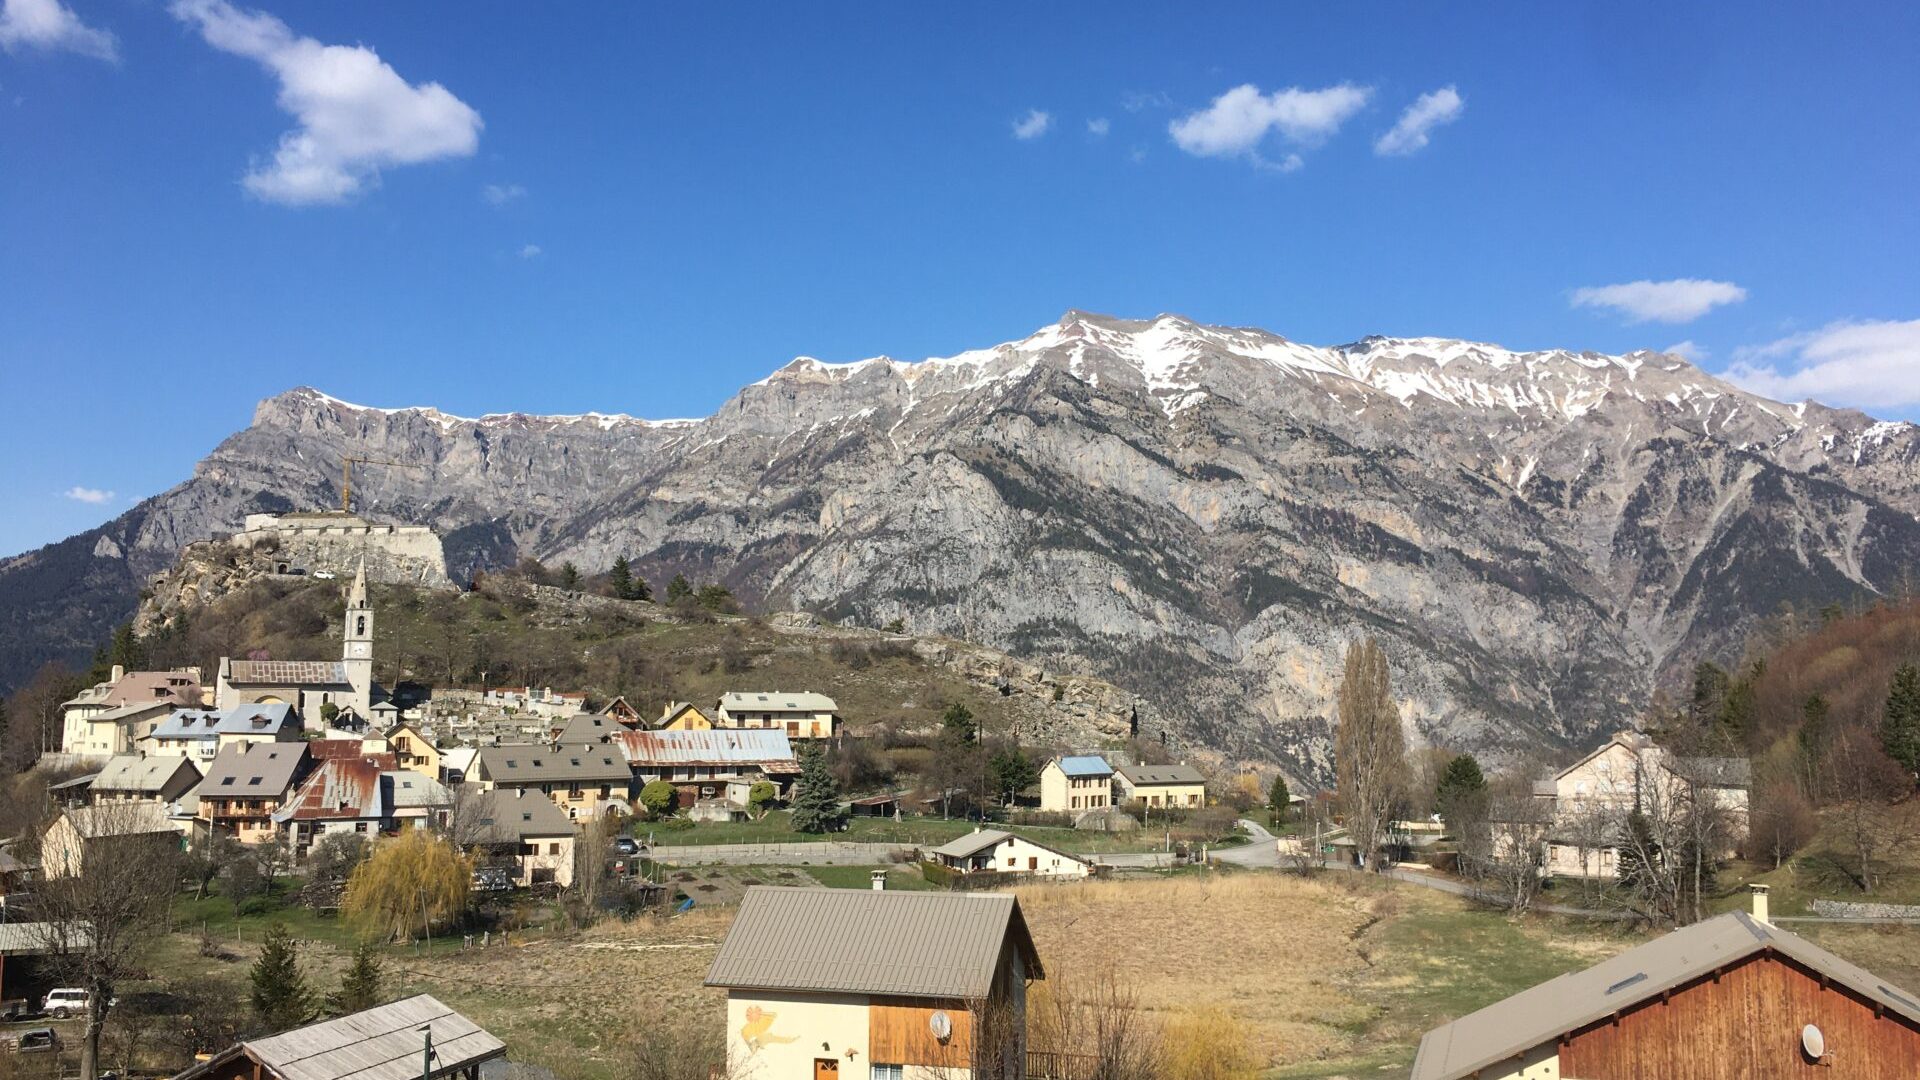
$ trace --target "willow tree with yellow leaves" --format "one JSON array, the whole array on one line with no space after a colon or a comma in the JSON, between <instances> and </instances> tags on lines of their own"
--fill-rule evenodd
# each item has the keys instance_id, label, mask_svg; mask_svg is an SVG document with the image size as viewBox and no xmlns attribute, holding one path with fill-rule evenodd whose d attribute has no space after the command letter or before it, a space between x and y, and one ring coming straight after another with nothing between
<instances>
[{"instance_id":1,"label":"willow tree with yellow leaves","mask_svg":"<svg viewBox=\"0 0 1920 1080\"><path fill-rule=\"evenodd\" d=\"M355 869L348 881L341 904L342 915L364 935L403 942L417 929L430 938L433 927L456 918L466 907L472 871L470 861L454 845L426 830L408 830L376 844L371 855Z\"/></svg>"}]
</instances>

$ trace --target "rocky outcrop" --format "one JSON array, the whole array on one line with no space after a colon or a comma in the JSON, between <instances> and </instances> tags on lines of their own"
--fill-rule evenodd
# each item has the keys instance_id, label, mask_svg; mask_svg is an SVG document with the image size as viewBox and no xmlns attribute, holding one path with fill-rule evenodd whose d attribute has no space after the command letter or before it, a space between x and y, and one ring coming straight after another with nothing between
<instances>
[{"instance_id":1,"label":"rocky outcrop","mask_svg":"<svg viewBox=\"0 0 1920 1080\"><path fill-rule=\"evenodd\" d=\"M375 410L299 389L269 400L184 483L100 530L0 566L0 632L43 643L106 630L114 605L188 542L257 514L329 505L342 453L419 465L355 475L369 515L431 524L444 538L452 577L527 555L596 569L625 554L647 576L721 580L757 608L809 610L840 624L903 624L916 635L977 643L1045 674L1005 676L1047 698L1075 678L1100 679L1147 703L1170 740L1325 773L1330 708L1346 643L1364 633L1383 640L1414 738L1489 751L1580 743L1617 727L1699 657L1733 657L1758 620L1787 603L1813 606L1892 591L1920 553L1920 433L1857 413L1768 401L1718 381L1672 355L1510 351L1465 341L1376 338L1329 348L1178 319L1118 320L1075 312L1020 342L922 363L793 361L704 420L657 423L616 416L456 418L430 409ZM96 599L89 614L59 607L69 588Z\"/></svg>"}]
</instances>

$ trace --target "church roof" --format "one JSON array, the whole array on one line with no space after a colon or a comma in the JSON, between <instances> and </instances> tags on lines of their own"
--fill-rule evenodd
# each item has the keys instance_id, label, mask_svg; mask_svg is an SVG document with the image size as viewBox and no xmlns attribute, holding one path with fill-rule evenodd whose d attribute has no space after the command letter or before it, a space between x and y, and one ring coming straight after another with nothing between
<instances>
[{"instance_id":1,"label":"church roof","mask_svg":"<svg viewBox=\"0 0 1920 1080\"><path fill-rule=\"evenodd\" d=\"M344 661L232 660L229 667L228 682L234 684L277 686L336 686L345 687L350 684Z\"/></svg>"}]
</instances>

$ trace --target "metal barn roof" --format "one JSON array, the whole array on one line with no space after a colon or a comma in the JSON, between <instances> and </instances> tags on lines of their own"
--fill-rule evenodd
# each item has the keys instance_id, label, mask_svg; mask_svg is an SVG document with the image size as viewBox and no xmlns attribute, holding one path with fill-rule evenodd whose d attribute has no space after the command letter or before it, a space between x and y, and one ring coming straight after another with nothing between
<instances>
[{"instance_id":1,"label":"metal barn roof","mask_svg":"<svg viewBox=\"0 0 1920 1080\"><path fill-rule=\"evenodd\" d=\"M757 765L769 772L797 772L799 767L790 741L784 730L768 729L670 730L620 730L612 735L611 743L620 750L628 763L636 767Z\"/></svg>"},{"instance_id":2,"label":"metal barn roof","mask_svg":"<svg viewBox=\"0 0 1920 1080\"><path fill-rule=\"evenodd\" d=\"M845 889L750 886L706 979L707 985L741 989L827 993L862 993L972 1000L987 998L1004 948L1009 942L1021 953L1029 978L1045 977L1016 898L1005 893L910 893Z\"/></svg>"},{"instance_id":3,"label":"metal barn roof","mask_svg":"<svg viewBox=\"0 0 1920 1080\"><path fill-rule=\"evenodd\" d=\"M1410 1080L1457 1080L1461 1079L1760 952L1773 951L1838 983L1914 1023L1920 1023L1920 999L1807 941L1742 912L1731 912L1682 928L1588 968L1557 977L1426 1033L1420 1044Z\"/></svg>"},{"instance_id":4,"label":"metal barn roof","mask_svg":"<svg viewBox=\"0 0 1920 1080\"><path fill-rule=\"evenodd\" d=\"M422 1077L423 1033L417 1029L428 1027L434 1052L432 1077L442 1077L505 1054L505 1043L429 995L419 995L339 1018L236 1044L226 1051L179 1074L174 1080L189 1080L214 1073L216 1067L243 1055L259 1063L275 1080L418 1080Z\"/></svg>"}]
</instances>

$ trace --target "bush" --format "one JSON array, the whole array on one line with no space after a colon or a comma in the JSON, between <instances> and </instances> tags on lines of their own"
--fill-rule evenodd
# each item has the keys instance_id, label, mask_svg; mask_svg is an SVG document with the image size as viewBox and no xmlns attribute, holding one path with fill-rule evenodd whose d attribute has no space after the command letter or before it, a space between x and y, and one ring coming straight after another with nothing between
<instances>
[{"instance_id":1,"label":"bush","mask_svg":"<svg viewBox=\"0 0 1920 1080\"><path fill-rule=\"evenodd\" d=\"M654 780L646 784L641 791L639 800L649 819L658 819L672 814L678 798L678 790L670 782L663 780Z\"/></svg>"},{"instance_id":2,"label":"bush","mask_svg":"<svg viewBox=\"0 0 1920 1080\"><path fill-rule=\"evenodd\" d=\"M1074 827L1074 815L1064 811L1023 810L1011 810L1005 817L1010 824L1032 827L1068 828Z\"/></svg>"},{"instance_id":3,"label":"bush","mask_svg":"<svg viewBox=\"0 0 1920 1080\"><path fill-rule=\"evenodd\" d=\"M1162 1040L1163 1068L1161 1075L1171 1080L1258 1080L1264 1063L1254 1050L1247 1026L1220 1006L1209 1006L1180 1015L1167 1024Z\"/></svg>"}]
</instances>

